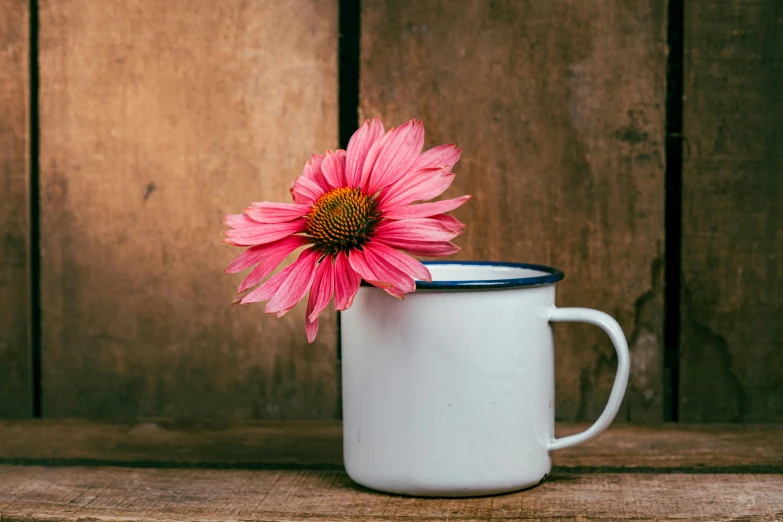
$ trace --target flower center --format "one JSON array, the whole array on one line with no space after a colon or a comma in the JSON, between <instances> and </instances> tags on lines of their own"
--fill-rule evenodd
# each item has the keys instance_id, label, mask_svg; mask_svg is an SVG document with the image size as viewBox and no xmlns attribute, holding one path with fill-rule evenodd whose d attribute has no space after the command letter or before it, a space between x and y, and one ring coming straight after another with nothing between
<instances>
[{"instance_id":1,"label":"flower center","mask_svg":"<svg viewBox=\"0 0 783 522\"><path fill-rule=\"evenodd\" d=\"M326 253L334 253L359 247L367 241L379 219L379 214L376 210L376 204L372 198L362 194L359 188L344 187L331 190L324 194L316 200L311 211L306 215L307 231L314 240L315 245Z\"/></svg>"}]
</instances>

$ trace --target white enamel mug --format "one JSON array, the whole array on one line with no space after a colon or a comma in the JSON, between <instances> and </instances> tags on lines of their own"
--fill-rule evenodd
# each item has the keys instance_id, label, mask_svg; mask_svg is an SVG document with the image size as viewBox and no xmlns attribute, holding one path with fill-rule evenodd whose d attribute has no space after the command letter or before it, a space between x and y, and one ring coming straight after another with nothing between
<instances>
[{"instance_id":1,"label":"white enamel mug","mask_svg":"<svg viewBox=\"0 0 783 522\"><path fill-rule=\"evenodd\" d=\"M555 308L555 283L563 278L561 270L535 264L461 262L427 262L434 282L418 282L416 292L398 301L378 288L362 286L349 310L343 312L341 325L343 390L344 458L347 474L357 483L376 490L419 496L472 496L498 494L532 487L546 478L551 470L550 452L592 440L610 425L620 406L629 375L629 351L619 323L605 313L587 308ZM617 352L618 369L607 406L595 424L580 434L554 439L554 349L551 322L586 322L606 330Z\"/></svg>"}]
</instances>

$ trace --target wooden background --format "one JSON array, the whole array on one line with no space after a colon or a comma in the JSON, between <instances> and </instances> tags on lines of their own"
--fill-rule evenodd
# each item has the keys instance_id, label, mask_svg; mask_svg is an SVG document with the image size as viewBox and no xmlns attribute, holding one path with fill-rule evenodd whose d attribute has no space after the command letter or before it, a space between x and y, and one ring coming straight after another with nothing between
<instances>
[{"instance_id":1,"label":"wooden background","mask_svg":"<svg viewBox=\"0 0 783 522\"><path fill-rule=\"evenodd\" d=\"M30 138L29 15L27 2L12 0L0 0L0 115L0 417L26 417L33 413L31 357L30 276L31 259L29 230L30 200Z\"/></svg>"},{"instance_id":2,"label":"wooden background","mask_svg":"<svg viewBox=\"0 0 783 522\"><path fill-rule=\"evenodd\" d=\"M311 153L338 147L338 114L357 107L338 107L338 16L354 2L331 0L258 1L156 0L38 0L36 25L27 0L0 0L0 377L0 417L31 416L38 401L43 416L124 419L336 418L340 415L335 315L325 316L316 345L306 344L301 308L277 322L258 307L229 308L239 278L222 272L237 251L221 243L223 214L240 211L251 200L288 200L287 188ZM532 262L556 265L568 274L558 288L559 305L596 307L618 318L633 351L631 381L620 420L661 421L667 407L687 421L783 421L783 106L783 9L775 1L687 1L684 20L682 204L682 227L665 227L667 203L666 128L668 3L664 0L553 1L362 0L360 13L359 114L398 124L414 116L425 120L428 146L453 141L464 148L453 193L475 196L456 216L469 224L458 258ZM614 376L615 355L605 336L590 326L562 325L556 329L557 419L590 420L601 412ZM675 255L682 263L678 346L663 347L665 304L663 273ZM678 383L664 380L664 349L677 353ZM40 260L40 296L32 290L35 260ZM681 252L663 248L670 235L681 239ZM40 227L30 220L30 205L40 202ZM32 70L39 78L38 98L30 91ZM31 364L39 355L42 366L38 380Z\"/></svg>"},{"instance_id":3,"label":"wooden background","mask_svg":"<svg viewBox=\"0 0 783 522\"><path fill-rule=\"evenodd\" d=\"M686 153L683 168L683 202L681 356L681 419L691 421L783 421L783 88L783 4L776 2L691 0L686 2L685 95L684 123L686 139Z\"/></svg>"}]
</instances>

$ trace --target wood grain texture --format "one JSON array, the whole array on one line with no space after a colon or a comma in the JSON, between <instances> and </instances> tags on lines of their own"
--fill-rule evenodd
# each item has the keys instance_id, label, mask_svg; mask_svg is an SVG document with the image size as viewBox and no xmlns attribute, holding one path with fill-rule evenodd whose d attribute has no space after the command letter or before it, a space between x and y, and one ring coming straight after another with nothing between
<instances>
[{"instance_id":1,"label":"wood grain texture","mask_svg":"<svg viewBox=\"0 0 783 522\"><path fill-rule=\"evenodd\" d=\"M684 125L686 152L683 168L683 199L681 365L681 419L688 421L774 422L783 420L783 196L783 6L780 2L735 0L720 2L697 0L685 2Z\"/></svg>"},{"instance_id":2,"label":"wood grain texture","mask_svg":"<svg viewBox=\"0 0 783 522\"><path fill-rule=\"evenodd\" d=\"M288 2L243 2L123 0L107 5L83 0L40 2L42 263L44 416L116 419L143 418L331 418L337 413L334 315L326 315L316 344L306 344L303 305L278 322L259 307L229 307L240 278L222 273L239 249L222 244L222 217L258 200L289 201L288 187L312 153L337 146L336 68L337 0L296 0Z\"/></svg>"},{"instance_id":3,"label":"wood grain texture","mask_svg":"<svg viewBox=\"0 0 783 522\"><path fill-rule=\"evenodd\" d=\"M30 198L29 157L30 139L29 84L29 3L18 0L0 0L0 105L0 417L26 417L32 415L33 406L31 377L30 326L30 247L29 232Z\"/></svg>"},{"instance_id":4,"label":"wood grain texture","mask_svg":"<svg viewBox=\"0 0 783 522\"><path fill-rule=\"evenodd\" d=\"M694 425L635 426L618 424L592 443L557 453L552 475L542 485L522 493L475 499L417 499L373 492L353 484L342 470L339 421L262 421L205 426L175 424L109 425L80 421L24 421L0 422L0 521L140 520L518 520L535 519L580 520L776 520L783 515L783 443L780 426ZM557 424L559 436L585 429L586 425L568 424ZM218 462L235 469L162 469L169 467L182 468L217 467ZM8 465L15 458L25 466ZM48 459L50 467L34 465Z\"/></svg>"},{"instance_id":5,"label":"wood grain texture","mask_svg":"<svg viewBox=\"0 0 783 522\"><path fill-rule=\"evenodd\" d=\"M585 474L556 473L545 483L529 491L495 497L467 499L421 499L381 494L356 486L343 472L331 471L132 470L117 468L51 468L0 466L0 515L3 521L162 520L453 520L476 521L499 520L662 520L777 520L783 513L783 475Z\"/></svg>"},{"instance_id":6,"label":"wood grain texture","mask_svg":"<svg viewBox=\"0 0 783 522\"><path fill-rule=\"evenodd\" d=\"M155 424L115 425L81 421L28 420L0 422L0 463L11 464L81 465L86 464L143 467L181 467L267 469L342 469L342 430L340 421L260 421L211 425ZM724 472L783 471L783 428L779 425L675 425L641 426L618 423L591 443L554 453L556 469L641 471L652 470L703 472L720 469ZM557 423L558 437L586 430L587 424Z\"/></svg>"},{"instance_id":7,"label":"wood grain texture","mask_svg":"<svg viewBox=\"0 0 783 522\"><path fill-rule=\"evenodd\" d=\"M632 373L626 401L618 419L661 421L664 122L666 1L654 0L598 2L464 1L432 0L428 2L371 0L362 1L361 82L361 117L381 116L387 124L398 124L414 116L424 120L428 146L453 141L464 149L450 195L473 194L473 200L454 214L469 226L459 239L461 259L520 261L554 265L567 273L559 288L558 305L593 307L613 315L623 327L631 347ZM557 419L594 420L605 406L616 368L616 355L607 338L595 327L568 324L556 326Z\"/></svg>"}]
</instances>

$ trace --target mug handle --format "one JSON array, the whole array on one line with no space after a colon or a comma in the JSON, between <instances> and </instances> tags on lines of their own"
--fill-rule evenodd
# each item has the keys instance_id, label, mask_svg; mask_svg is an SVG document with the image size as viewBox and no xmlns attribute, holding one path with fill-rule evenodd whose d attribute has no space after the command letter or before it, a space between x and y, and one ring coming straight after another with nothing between
<instances>
[{"instance_id":1,"label":"mug handle","mask_svg":"<svg viewBox=\"0 0 783 522\"><path fill-rule=\"evenodd\" d=\"M552 440L548 449L552 451L566 448L586 442L596 437L611 424L621 405L629 377L630 363L629 349L623 332L617 321L606 313L591 309L583 308L553 308L549 317L549 322L585 322L602 328L609 336L617 353L618 366L616 375L606 407L596 422L585 431L580 433Z\"/></svg>"}]
</instances>

